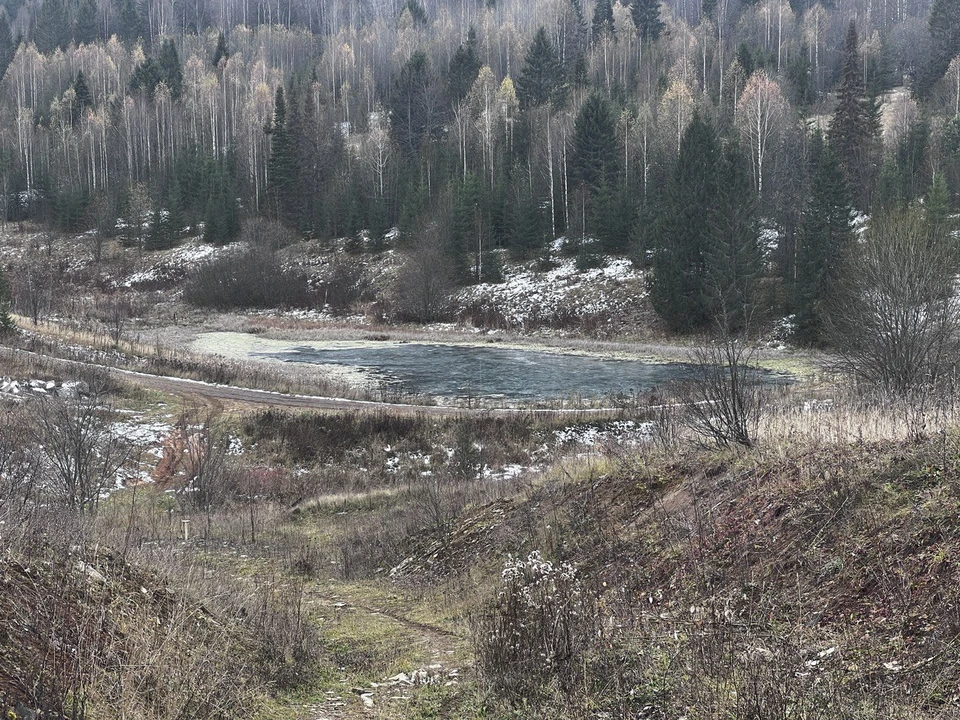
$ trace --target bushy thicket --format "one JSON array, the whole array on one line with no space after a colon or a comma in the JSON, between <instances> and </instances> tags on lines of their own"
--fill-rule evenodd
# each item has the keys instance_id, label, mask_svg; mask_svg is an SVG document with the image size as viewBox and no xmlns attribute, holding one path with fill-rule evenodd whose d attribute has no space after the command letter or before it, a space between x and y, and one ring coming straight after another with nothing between
<instances>
[{"instance_id":1,"label":"bushy thicket","mask_svg":"<svg viewBox=\"0 0 960 720\"><path fill-rule=\"evenodd\" d=\"M276 256L264 250L256 248L244 251L226 254L197 268L188 278L184 288L184 300L193 305L221 310L236 308L296 307L308 306L311 302L311 295L305 278L294 272L283 268Z\"/></svg>"}]
</instances>

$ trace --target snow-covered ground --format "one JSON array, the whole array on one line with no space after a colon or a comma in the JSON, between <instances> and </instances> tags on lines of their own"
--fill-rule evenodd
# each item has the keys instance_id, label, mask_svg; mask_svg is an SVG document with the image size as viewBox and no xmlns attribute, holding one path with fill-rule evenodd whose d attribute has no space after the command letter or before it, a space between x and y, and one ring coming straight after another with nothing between
<instances>
[{"instance_id":1,"label":"snow-covered ground","mask_svg":"<svg viewBox=\"0 0 960 720\"><path fill-rule=\"evenodd\" d=\"M458 314L500 318L504 325L513 329L530 330L543 326L561 327L573 323L589 321L619 326L638 312L647 294L642 273L626 258L609 258L603 267L579 270L573 258L561 259L553 269L542 271L522 266L507 266L504 270L504 282L473 285L460 290L455 300Z\"/></svg>"}]
</instances>

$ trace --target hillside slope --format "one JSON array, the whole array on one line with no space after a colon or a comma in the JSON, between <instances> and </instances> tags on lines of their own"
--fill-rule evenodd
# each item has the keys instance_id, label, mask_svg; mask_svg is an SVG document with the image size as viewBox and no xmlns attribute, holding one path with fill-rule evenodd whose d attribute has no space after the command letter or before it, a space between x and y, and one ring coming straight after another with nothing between
<instances>
[{"instance_id":1,"label":"hillside slope","mask_svg":"<svg viewBox=\"0 0 960 720\"><path fill-rule=\"evenodd\" d=\"M575 705L581 713L607 712L606 717L933 718L960 716L960 445L955 435L918 445L891 443L808 448L772 458L753 454L692 452L679 457L650 456L611 460L557 474L527 493L492 504L471 514L446 541L427 547L396 570L397 579L409 581L420 574L455 576L478 566L497 572L502 557L539 551L559 569L565 561L577 569L583 599L572 593L570 603L582 613L564 632L576 639L578 625L590 625L571 651L581 668L572 683L554 667L541 676L545 704ZM480 672L490 686L508 694L514 682L481 633L478 644ZM486 606L502 628L536 623L532 610L505 610L502 599L513 591L508 580ZM550 603L563 594L563 585L554 577ZM527 575L526 597L536 596L536 582Z\"/></svg>"}]
</instances>

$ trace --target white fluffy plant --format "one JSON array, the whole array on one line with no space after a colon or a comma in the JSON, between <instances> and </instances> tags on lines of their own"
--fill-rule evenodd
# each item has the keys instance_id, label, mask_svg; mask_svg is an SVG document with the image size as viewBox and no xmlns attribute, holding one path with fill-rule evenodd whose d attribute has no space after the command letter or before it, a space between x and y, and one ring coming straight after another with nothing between
<instances>
[{"instance_id":1,"label":"white fluffy plant","mask_svg":"<svg viewBox=\"0 0 960 720\"><path fill-rule=\"evenodd\" d=\"M533 551L525 558L509 556L501 573L501 588L477 623L476 637L478 662L484 678L495 691L514 697L527 697L554 690L568 693L580 685L585 656L595 636L595 615L593 598L584 588L575 567L568 563L554 563L543 558L539 551Z\"/></svg>"}]
</instances>

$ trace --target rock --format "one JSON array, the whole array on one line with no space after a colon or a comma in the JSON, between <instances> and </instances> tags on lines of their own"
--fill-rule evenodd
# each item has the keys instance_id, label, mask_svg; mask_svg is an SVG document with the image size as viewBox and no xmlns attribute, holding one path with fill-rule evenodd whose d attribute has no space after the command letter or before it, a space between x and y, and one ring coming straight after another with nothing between
<instances>
[{"instance_id":1,"label":"rock","mask_svg":"<svg viewBox=\"0 0 960 720\"><path fill-rule=\"evenodd\" d=\"M361 702L362 701L364 706L370 708L374 708L374 702L372 693L364 693L360 695Z\"/></svg>"}]
</instances>

